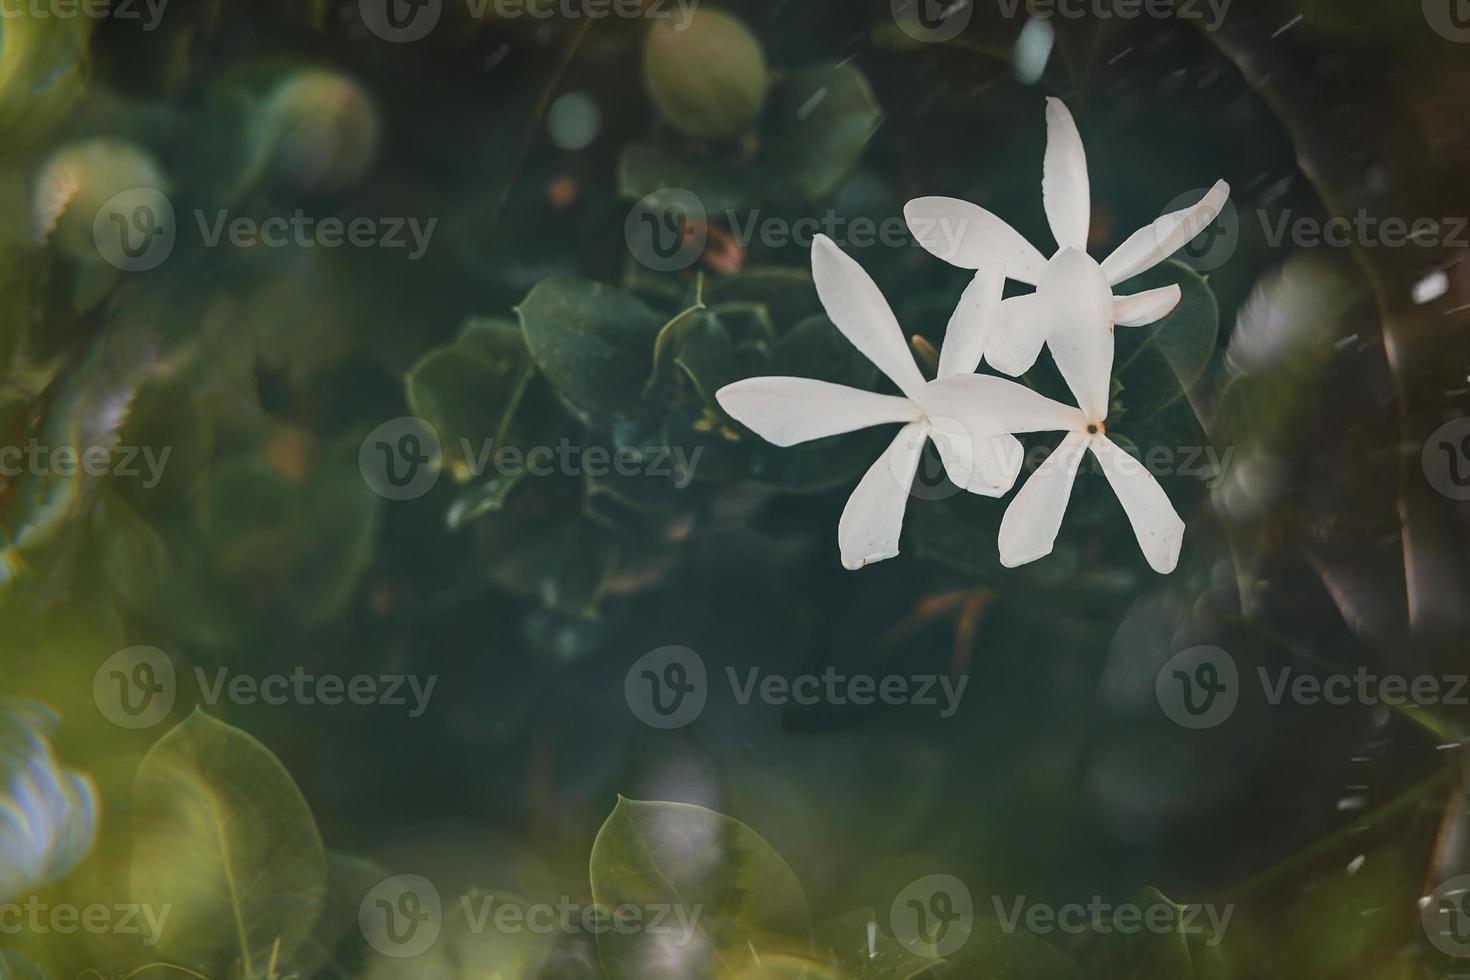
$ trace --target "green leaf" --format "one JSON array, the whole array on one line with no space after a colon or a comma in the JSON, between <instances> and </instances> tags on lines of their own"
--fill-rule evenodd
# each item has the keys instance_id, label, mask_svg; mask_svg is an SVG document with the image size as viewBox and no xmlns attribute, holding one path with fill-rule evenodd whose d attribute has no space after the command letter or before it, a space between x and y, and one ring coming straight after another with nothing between
<instances>
[{"instance_id":1,"label":"green leaf","mask_svg":"<svg viewBox=\"0 0 1470 980\"><path fill-rule=\"evenodd\" d=\"M667 802L640 802L621 798L598 833L591 855L590 872L594 900L604 906L671 907L691 923L694 936L681 947L670 945L665 937L610 932L599 937L599 952L604 970L612 980L645 980L652 975L695 976L724 980L756 975L751 969L762 960L805 955L811 942L811 919L804 892L791 869L763 838L738 820L695 805Z\"/></svg>"},{"instance_id":2,"label":"green leaf","mask_svg":"<svg viewBox=\"0 0 1470 980\"><path fill-rule=\"evenodd\" d=\"M552 278L538 283L516 309L532 358L561 397L573 407L587 414L619 417L630 415L642 395L654 346L663 321L630 293L617 287L575 278Z\"/></svg>"},{"instance_id":3,"label":"green leaf","mask_svg":"<svg viewBox=\"0 0 1470 980\"><path fill-rule=\"evenodd\" d=\"M406 380L407 401L412 412L430 423L439 435L444 458L453 477L462 482L470 478L472 459L466 458L465 445L473 455L487 439L497 448L504 442L506 430L536 369L517 324L501 319L471 319L454 343L430 350L410 371Z\"/></svg>"},{"instance_id":4,"label":"green leaf","mask_svg":"<svg viewBox=\"0 0 1470 980\"><path fill-rule=\"evenodd\" d=\"M214 976L264 977L271 960L285 961L309 935L323 905L327 883L326 855L310 810L292 779L273 754L251 735L197 711L161 738L141 761L136 778L134 800L136 830L130 873L130 900L171 911L157 947L160 957Z\"/></svg>"}]
</instances>

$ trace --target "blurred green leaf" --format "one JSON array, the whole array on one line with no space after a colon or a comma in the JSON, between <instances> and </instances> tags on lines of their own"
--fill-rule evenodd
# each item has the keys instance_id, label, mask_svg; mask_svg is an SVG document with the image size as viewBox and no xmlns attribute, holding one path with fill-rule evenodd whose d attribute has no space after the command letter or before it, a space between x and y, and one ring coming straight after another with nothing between
<instances>
[{"instance_id":1,"label":"blurred green leaf","mask_svg":"<svg viewBox=\"0 0 1470 980\"><path fill-rule=\"evenodd\" d=\"M169 961L210 974L262 978L273 958L288 959L309 935L322 906L327 888L326 856L310 811L292 779L273 754L251 735L197 711L161 738L146 755L138 769L134 798L136 829L130 876L130 900L172 912L156 948Z\"/></svg>"},{"instance_id":2,"label":"blurred green leaf","mask_svg":"<svg viewBox=\"0 0 1470 980\"><path fill-rule=\"evenodd\" d=\"M764 839L737 820L702 807L683 803L634 801L621 798L601 828L591 851L590 872L594 900L608 908L666 906L686 916L694 934L679 949L657 935L608 932L599 937L599 952L604 971L613 980L640 980L656 973L727 980L752 976L752 968L767 956L801 955L811 943L812 925L805 895L792 870Z\"/></svg>"}]
</instances>

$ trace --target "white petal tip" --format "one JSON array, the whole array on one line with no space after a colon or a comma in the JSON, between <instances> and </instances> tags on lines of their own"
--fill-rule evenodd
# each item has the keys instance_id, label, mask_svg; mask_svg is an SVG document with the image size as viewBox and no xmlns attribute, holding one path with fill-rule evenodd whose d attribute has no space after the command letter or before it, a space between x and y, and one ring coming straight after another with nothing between
<instances>
[{"instance_id":1,"label":"white petal tip","mask_svg":"<svg viewBox=\"0 0 1470 980\"><path fill-rule=\"evenodd\" d=\"M1046 550L1033 553L1024 553L1020 554L1001 552L999 559L1002 566L1009 568L1014 568L1037 560L1050 554L1052 550L1049 546Z\"/></svg>"},{"instance_id":2,"label":"white petal tip","mask_svg":"<svg viewBox=\"0 0 1470 980\"><path fill-rule=\"evenodd\" d=\"M858 570L870 564L896 557L900 552L895 551L879 552L863 557L842 556L842 563L845 569L852 571Z\"/></svg>"},{"instance_id":3,"label":"white petal tip","mask_svg":"<svg viewBox=\"0 0 1470 980\"><path fill-rule=\"evenodd\" d=\"M1176 570L1181 550L1183 535L1182 526L1177 533L1169 535L1166 539L1159 541L1152 553L1146 553L1145 557L1152 569L1159 574L1169 574Z\"/></svg>"}]
</instances>

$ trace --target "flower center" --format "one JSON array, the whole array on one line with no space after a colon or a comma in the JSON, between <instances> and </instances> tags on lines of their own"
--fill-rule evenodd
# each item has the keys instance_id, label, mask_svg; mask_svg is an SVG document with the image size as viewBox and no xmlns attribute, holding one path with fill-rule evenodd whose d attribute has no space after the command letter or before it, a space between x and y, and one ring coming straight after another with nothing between
<instances>
[{"instance_id":1,"label":"flower center","mask_svg":"<svg viewBox=\"0 0 1470 980\"><path fill-rule=\"evenodd\" d=\"M1090 435L1095 435L1102 431L1102 427L1100 423L1090 423L1087 427L1087 433Z\"/></svg>"}]
</instances>

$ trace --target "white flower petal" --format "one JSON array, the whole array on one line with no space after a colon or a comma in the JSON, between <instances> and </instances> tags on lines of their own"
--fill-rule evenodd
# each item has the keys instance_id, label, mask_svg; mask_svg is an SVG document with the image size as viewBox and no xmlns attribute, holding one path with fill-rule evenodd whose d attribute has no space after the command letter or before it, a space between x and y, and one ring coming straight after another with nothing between
<instances>
[{"instance_id":1,"label":"white flower petal","mask_svg":"<svg viewBox=\"0 0 1470 980\"><path fill-rule=\"evenodd\" d=\"M913 421L921 415L917 406L906 398L880 394L814 379L780 376L766 376L745 379L725 386L716 392L717 401L726 413L774 445L785 447L807 441L887 423Z\"/></svg>"},{"instance_id":2,"label":"white flower petal","mask_svg":"<svg viewBox=\"0 0 1470 980\"><path fill-rule=\"evenodd\" d=\"M1091 421L1101 421L1106 418L1114 350L1112 294L1096 262L1077 249L1065 249L1051 260L1035 294L1037 299L1030 309L1046 337L1056 364L1077 400L1079 406Z\"/></svg>"},{"instance_id":3,"label":"white flower petal","mask_svg":"<svg viewBox=\"0 0 1470 980\"><path fill-rule=\"evenodd\" d=\"M987 334L984 356L985 361L1002 373L1015 377L1024 374L1033 366L1046 339L1045 325L1040 318L1040 303L1036 293L1003 299L997 317Z\"/></svg>"},{"instance_id":4,"label":"white flower petal","mask_svg":"<svg viewBox=\"0 0 1470 980\"><path fill-rule=\"evenodd\" d=\"M829 317L847 339L904 392L912 398L925 381L915 363L896 319L878 287L856 261L844 253L827 237L819 234L815 238L812 249L813 278L821 301Z\"/></svg>"},{"instance_id":5,"label":"white flower petal","mask_svg":"<svg viewBox=\"0 0 1470 980\"><path fill-rule=\"evenodd\" d=\"M990 375L973 374L939 379L926 385L920 397L920 404L929 419L950 418L959 420L968 430L977 434L1080 430L1086 426L1086 418L1080 409L1050 399L1023 384Z\"/></svg>"},{"instance_id":6,"label":"white flower petal","mask_svg":"<svg viewBox=\"0 0 1470 980\"><path fill-rule=\"evenodd\" d=\"M970 374L974 372L981 360L987 335L999 314L1004 278L1001 273L982 269L974 277L963 293L946 329L937 372L939 377Z\"/></svg>"},{"instance_id":7,"label":"white flower petal","mask_svg":"<svg viewBox=\"0 0 1470 980\"><path fill-rule=\"evenodd\" d=\"M1185 525L1154 476L1137 460L1103 436L1095 436L1090 446L1132 524L1142 551L1151 568L1162 574L1171 573L1177 565Z\"/></svg>"},{"instance_id":8,"label":"white flower petal","mask_svg":"<svg viewBox=\"0 0 1470 980\"><path fill-rule=\"evenodd\" d=\"M1116 285L1158 264L1194 238L1219 215L1229 197L1229 185L1220 179L1196 205L1164 215L1134 233L1103 261L1102 268L1109 284Z\"/></svg>"},{"instance_id":9,"label":"white flower petal","mask_svg":"<svg viewBox=\"0 0 1470 980\"><path fill-rule=\"evenodd\" d=\"M850 497L840 518L838 534L843 566L850 570L897 555L904 513L923 447L927 439L928 426L922 422L914 422L904 426L891 444L866 473Z\"/></svg>"},{"instance_id":10,"label":"white flower petal","mask_svg":"<svg viewBox=\"0 0 1470 980\"><path fill-rule=\"evenodd\" d=\"M969 492L992 497L1002 496L1012 488L1021 467L1024 451L1022 444L1011 434L976 431L960 419L950 416L929 416L929 437L935 445L949 479L957 486Z\"/></svg>"},{"instance_id":11,"label":"white flower petal","mask_svg":"<svg viewBox=\"0 0 1470 980\"><path fill-rule=\"evenodd\" d=\"M1091 437L1084 432L1073 432L1068 435L1051 455L1032 474L1008 506L1001 523L998 542L1000 562L1007 567L1014 567L1043 557L1051 551L1071 494L1077 471Z\"/></svg>"},{"instance_id":12,"label":"white flower petal","mask_svg":"<svg viewBox=\"0 0 1470 980\"><path fill-rule=\"evenodd\" d=\"M1043 175L1043 199L1046 215L1059 249L1074 248L1085 251L1090 221L1090 188L1084 148L1074 120L1064 103L1055 98L1048 98L1046 109L1047 135Z\"/></svg>"},{"instance_id":13,"label":"white flower petal","mask_svg":"<svg viewBox=\"0 0 1470 980\"><path fill-rule=\"evenodd\" d=\"M1183 296L1178 284L1149 290L1135 294L1114 297L1113 318L1115 325L1126 326L1140 326L1150 324L1168 315L1178 304Z\"/></svg>"},{"instance_id":14,"label":"white flower petal","mask_svg":"<svg viewBox=\"0 0 1470 980\"><path fill-rule=\"evenodd\" d=\"M923 197L909 201L904 208L906 221L917 242L928 251L949 263L967 269L998 270L1008 277L1029 284L1035 283L1045 265L1046 258L1018 232L1002 219L974 203L947 197Z\"/></svg>"}]
</instances>

